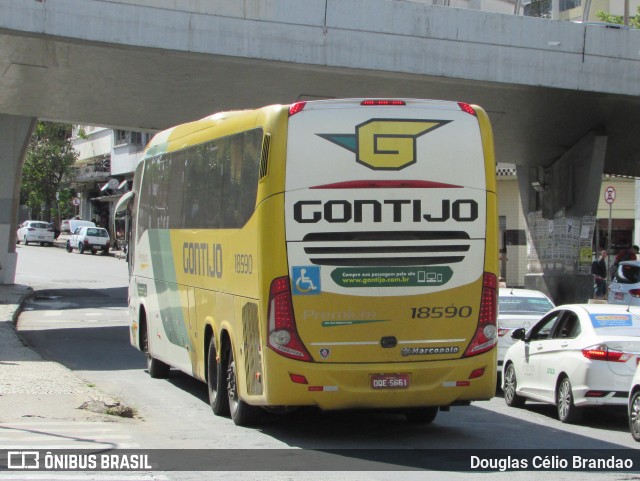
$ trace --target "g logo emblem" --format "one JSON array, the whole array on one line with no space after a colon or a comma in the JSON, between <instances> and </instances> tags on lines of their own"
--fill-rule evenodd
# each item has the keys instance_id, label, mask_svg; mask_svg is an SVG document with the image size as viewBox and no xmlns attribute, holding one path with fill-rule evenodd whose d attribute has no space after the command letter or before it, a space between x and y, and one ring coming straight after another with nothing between
<instances>
[{"instance_id":1,"label":"g logo emblem","mask_svg":"<svg viewBox=\"0 0 640 481\"><path fill-rule=\"evenodd\" d=\"M400 170L416 162L416 139L424 134L450 122L445 120L379 119L372 119L356 126L356 134L318 134L319 136L355 153L357 162L375 170Z\"/></svg>"}]
</instances>

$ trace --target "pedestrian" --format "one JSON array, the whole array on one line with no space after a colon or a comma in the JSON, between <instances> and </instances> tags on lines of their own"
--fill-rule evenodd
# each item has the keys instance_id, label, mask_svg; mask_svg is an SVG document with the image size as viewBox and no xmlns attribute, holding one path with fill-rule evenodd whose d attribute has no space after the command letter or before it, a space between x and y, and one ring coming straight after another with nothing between
<instances>
[{"instance_id":1,"label":"pedestrian","mask_svg":"<svg viewBox=\"0 0 640 481\"><path fill-rule=\"evenodd\" d=\"M603 249L600 253L600 257L592 263L591 270L594 280L594 299L605 299L607 290L607 267L606 263L607 255L607 251Z\"/></svg>"},{"instance_id":2,"label":"pedestrian","mask_svg":"<svg viewBox=\"0 0 640 481\"><path fill-rule=\"evenodd\" d=\"M615 276L619 266L620 262L631 260L637 260L637 256L640 251L640 247L634 245L630 248L624 249L617 254L614 261L610 271L612 281Z\"/></svg>"}]
</instances>

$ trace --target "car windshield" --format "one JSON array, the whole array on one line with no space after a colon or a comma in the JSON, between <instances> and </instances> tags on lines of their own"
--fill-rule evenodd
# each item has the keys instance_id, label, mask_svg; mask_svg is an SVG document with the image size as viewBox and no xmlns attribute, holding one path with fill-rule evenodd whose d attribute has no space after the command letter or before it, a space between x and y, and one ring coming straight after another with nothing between
<instances>
[{"instance_id":1,"label":"car windshield","mask_svg":"<svg viewBox=\"0 0 640 481\"><path fill-rule=\"evenodd\" d=\"M41 222L32 222L30 225L30 227L34 228L47 229L50 227L47 223Z\"/></svg>"},{"instance_id":2,"label":"car windshield","mask_svg":"<svg viewBox=\"0 0 640 481\"><path fill-rule=\"evenodd\" d=\"M499 314L525 315L530 314L543 314L551 310L554 306L548 299L541 297L531 297L509 296L507 297L499 297Z\"/></svg>"},{"instance_id":3,"label":"car windshield","mask_svg":"<svg viewBox=\"0 0 640 481\"><path fill-rule=\"evenodd\" d=\"M102 237L108 237L108 233L105 229L101 229L91 228L87 230L87 236Z\"/></svg>"}]
</instances>

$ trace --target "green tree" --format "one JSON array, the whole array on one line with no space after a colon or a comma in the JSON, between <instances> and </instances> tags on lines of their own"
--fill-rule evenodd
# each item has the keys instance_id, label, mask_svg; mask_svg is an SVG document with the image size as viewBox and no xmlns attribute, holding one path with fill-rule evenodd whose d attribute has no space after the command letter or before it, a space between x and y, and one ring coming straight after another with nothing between
<instances>
[{"instance_id":1,"label":"green tree","mask_svg":"<svg viewBox=\"0 0 640 481\"><path fill-rule=\"evenodd\" d=\"M600 10L596 14L597 18L604 22L616 24L623 24L623 17L610 14L610 13ZM629 26L635 28L640 28L640 5L637 9L637 12L635 16L629 16Z\"/></svg>"},{"instance_id":2,"label":"green tree","mask_svg":"<svg viewBox=\"0 0 640 481\"><path fill-rule=\"evenodd\" d=\"M50 220L54 218L66 217L71 214L71 197L75 194L68 184L69 176L77 159L77 154L70 141L72 130L71 124L63 124L41 121L35 126L24 161L21 186L21 201L29 206L33 216L43 220Z\"/></svg>"}]
</instances>

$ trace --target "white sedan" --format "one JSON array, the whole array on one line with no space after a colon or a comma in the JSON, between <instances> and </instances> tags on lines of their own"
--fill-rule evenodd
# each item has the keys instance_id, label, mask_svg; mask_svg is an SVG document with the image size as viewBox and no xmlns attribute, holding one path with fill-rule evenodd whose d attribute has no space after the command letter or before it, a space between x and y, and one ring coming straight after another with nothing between
<instances>
[{"instance_id":1,"label":"white sedan","mask_svg":"<svg viewBox=\"0 0 640 481\"><path fill-rule=\"evenodd\" d=\"M512 337L518 341L508 349L504 360L502 384L506 403L510 406L520 407L529 399L556 405L559 419L566 424L579 420L582 406L627 405L630 386L640 354L640 308L605 304L577 304L559 306L548 313L525 334L524 328L515 330Z\"/></svg>"}]
</instances>

